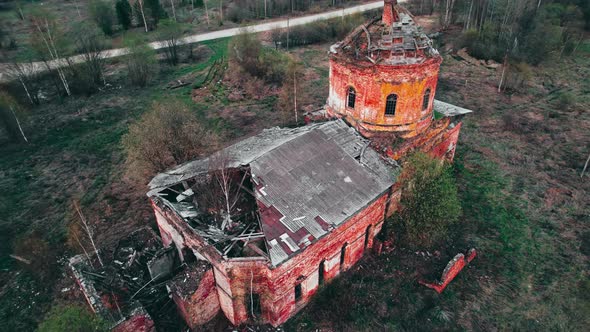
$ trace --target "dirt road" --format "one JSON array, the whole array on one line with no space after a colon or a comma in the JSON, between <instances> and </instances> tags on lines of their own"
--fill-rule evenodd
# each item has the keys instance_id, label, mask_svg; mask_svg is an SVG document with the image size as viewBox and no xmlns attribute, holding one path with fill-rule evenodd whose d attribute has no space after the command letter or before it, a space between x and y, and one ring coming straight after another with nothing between
<instances>
[{"instance_id":1,"label":"dirt road","mask_svg":"<svg viewBox=\"0 0 590 332\"><path fill-rule=\"evenodd\" d=\"M252 25L247 27L250 32L261 32L273 30L279 28L284 28L307 24L316 21L340 17L371 10L379 8L383 6L382 0L337 10L311 15L298 17L290 19L282 19L260 24ZM185 37L180 40L180 44L188 44L230 37L239 34L243 28L232 28L228 29L193 35ZM77 55L69 57L67 60L64 58L49 62L51 69L66 66L69 60L70 63L80 63L84 62L84 55ZM46 64L39 62L35 62L30 64L25 65L24 72L42 72L47 70ZM5 82L13 79L8 64L0 64L0 82ZM124 48L105 50L102 57L107 58L113 58L127 54L128 50ZM160 49L165 47L164 43L160 41L156 41L149 44L153 49ZM404 0L400 0L399 3L407 2Z\"/></svg>"}]
</instances>

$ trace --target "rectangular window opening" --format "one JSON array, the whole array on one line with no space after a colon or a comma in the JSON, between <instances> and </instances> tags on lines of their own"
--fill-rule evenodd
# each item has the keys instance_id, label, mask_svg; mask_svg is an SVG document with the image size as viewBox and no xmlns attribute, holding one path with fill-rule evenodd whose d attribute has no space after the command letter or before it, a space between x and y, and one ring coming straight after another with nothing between
<instances>
[{"instance_id":1,"label":"rectangular window opening","mask_svg":"<svg viewBox=\"0 0 590 332\"><path fill-rule=\"evenodd\" d=\"M302 296L302 288L301 284L297 284L295 287L295 301L298 302L301 300Z\"/></svg>"}]
</instances>

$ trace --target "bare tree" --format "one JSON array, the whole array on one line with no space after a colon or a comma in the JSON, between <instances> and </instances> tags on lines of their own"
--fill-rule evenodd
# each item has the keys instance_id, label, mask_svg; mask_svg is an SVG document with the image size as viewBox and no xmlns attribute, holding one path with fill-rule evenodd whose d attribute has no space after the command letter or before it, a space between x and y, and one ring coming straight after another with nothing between
<instances>
[{"instance_id":1,"label":"bare tree","mask_svg":"<svg viewBox=\"0 0 590 332\"><path fill-rule=\"evenodd\" d=\"M177 21L176 13L175 9L174 0L170 0L173 16L174 21L178 22Z\"/></svg>"},{"instance_id":2,"label":"bare tree","mask_svg":"<svg viewBox=\"0 0 590 332\"><path fill-rule=\"evenodd\" d=\"M71 95L70 87L63 68L61 65L64 61L61 57L62 55L60 51L63 47L61 39L62 35L56 20L52 18L50 14L45 11L39 10L30 15L33 29L33 44L38 52L46 59L53 62L60 81L64 88L67 95ZM48 70L52 69L49 62L45 62Z\"/></svg>"},{"instance_id":3,"label":"bare tree","mask_svg":"<svg viewBox=\"0 0 590 332\"><path fill-rule=\"evenodd\" d=\"M79 205L78 201L74 200L73 203L74 208L79 217L79 221L81 226L82 226L85 233L88 238L96 256L101 266L105 266L104 265L100 256L97 248L94 241L94 234L90 226Z\"/></svg>"},{"instance_id":4,"label":"bare tree","mask_svg":"<svg viewBox=\"0 0 590 332\"><path fill-rule=\"evenodd\" d=\"M7 74L12 78L18 81L23 88L27 97L31 105L39 105L39 87L38 85L39 75L37 70L35 70L35 66L32 61L22 63L15 61L9 65Z\"/></svg>"},{"instance_id":5,"label":"bare tree","mask_svg":"<svg viewBox=\"0 0 590 332\"><path fill-rule=\"evenodd\" d=\"M584 167L580 176L582 178L584 175L590 162L590 155L589 155L585 163Z\"/></svg>"},{"instance_id":6,"label":"bare tree","mask_svg":"<svg viewBox=\"0 0 590 332\"><path fill-rule=\"evenodd\" d=\"M445 10L443 18L443 29L447 29L451 23L452 15L455 3L455 0L446 0L445 5Z\"/></svg>"},{"instance_id":7,"label":"bare tree","mask_svg":"<svg viewBox=\"0 0 590 332\"><path fill-rule=\"evenodd\" d=\"M169 20L163 20L158 28L159 32L159 36L163 43L165 47L164 49L166 57L169 63L174 66L178 64L179 60L178 51L180 45L179 40L182 34L181 26L175 21Z\"/></svg>"},{"instance_id":8,"label":"bare tree","mask_svg":"<svg viewBox=\"0 0 590 332\"><path fill-rule=\"evenodd\" d=\"M148 27L145 15L144 4L144 0L137 0L139 7L145 30L146 34L148 31Z\"/></svg>"},{"instance_id":9,"label":"bare tree","mask_svg":"<svg viewBox=\"0 0 590 332\"><path fill-rule=\"evenodd\" d=\"M210 26L210 21L208 9L207 0L203 0L204 5L205 9L205 15L208 29Z\"/></svg>"},{"instance_id":10,"label":"bare tree","mask_svg":"<svg viewBox=\"0 0 590 332\"><path fill-rule=\"evenodd\" d=\"M243 186L248 174L248 170L244 170L240 177L240 169L231 164L231 157L227 153L222 151L217 153L210 158L210 169L211 177L218 188L221 195L222 209L223 207L221 229L224 230L231 225L236 208L241 198L241 194Z\"/></svg>"},{"instance_id":11,"label":"bare tree","mask_svg":"<svg viewBox=\"0 0 590 332\"><path fill-rule=\"evenodd\" d=\"M7 93L0 91L0 124L6 129L8 133L14 141L19 141L23 142L28 143L28 139L25 134L20 122L18 114L24 114L23 109L15 99Z\"/></svg>"},{"instance_id":12,"label":"bare tree","mask_svg":"<svg viewBox=\"0 0 590 332\"><path fill-rule=\"evenodd\" d=\"M104 51L107 47L102 33L96 28L86 24L82 24L74 28L73 40L78 51L81 52L84 61L80 64L74 67L73 70L81 81L85 83L86 87L90 90L96 89L99 85L106 85L104 71L105 62L104 55Z\"/></svg>"}]
</instances>

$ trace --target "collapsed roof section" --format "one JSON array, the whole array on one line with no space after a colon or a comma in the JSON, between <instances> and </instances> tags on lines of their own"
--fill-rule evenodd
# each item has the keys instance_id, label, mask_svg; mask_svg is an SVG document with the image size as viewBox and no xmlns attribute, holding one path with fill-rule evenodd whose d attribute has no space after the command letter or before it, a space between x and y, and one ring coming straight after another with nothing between
<instances>
[{"instance_id":1,"label":"collapsed roof section","mask_svg":"<svg viewBox=\"0 0 590 332\"><path fill-rule=\"evenodd\" d=\"M396 4L396 1L385 1L384 12L382 18L371 20L355 29L342 41L331 46L330 51L332 56L341 59L347 59L360 66L370 66L376 64L399 65L423 63L430 58L439 57L438 51L433 47L430 39L416 23L411 13L403 7Z\"/></svg>"},{"instance_id":2,"label":"collapsed roof section","mask_svg":"<svg viewBox=\"0 0 590 332\"><path fill-rule=\"evenodd\" d=\"M303 250L309 245L332 231L383 194L394 184L399 170L396 163L383 158L369 146L369 142L343 121L337 120L293 129L274 128L265 130L260 134L233 145L207 158L190 162L157 176L151 181L148 196L163 202L191 225L193 230L200 235L227 257L228 252L235 249L234 242L249 242L251 237L263 238L265 246L253 251L269 259L271 266L275 267ZM239 232L211 225L206 229L195 226L194 220L200 213L190 197L204 194L190 186L183 191L176 189L177 194L170 196L168 190L180 184L203 176L217 167L213 161L222 154L228 161L224 167L247 169L249 185L246 191L256 200L254 211L243 211L255 213L256 227L236 226ZM239 256L248 252L240 251Z\"/></svg>"}]
</instances>

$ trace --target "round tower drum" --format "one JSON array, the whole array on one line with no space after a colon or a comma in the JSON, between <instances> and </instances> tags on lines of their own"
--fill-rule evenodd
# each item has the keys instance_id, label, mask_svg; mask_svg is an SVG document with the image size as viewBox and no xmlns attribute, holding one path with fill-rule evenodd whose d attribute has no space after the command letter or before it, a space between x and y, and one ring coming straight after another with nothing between
<instances>
[{"instance_id":1,"label":"round tower drum","mask_svg":"<svg viewBox=\"0 0 590 332\"><path fill-rule=\"evenodd\" d=\"M327 108L329 115L343 118L367 137L383 133L396 133L403 137L414 137L428 128L433 118L432 106L437 85L439 69L442 59L438 52L433 48L430 40L415 23L410 13L393 1L385 1L383 18L370 21L355 30L342 41L332 46L330 50L330 84Z\"/></svg>"}]
</instances>

